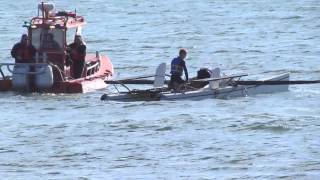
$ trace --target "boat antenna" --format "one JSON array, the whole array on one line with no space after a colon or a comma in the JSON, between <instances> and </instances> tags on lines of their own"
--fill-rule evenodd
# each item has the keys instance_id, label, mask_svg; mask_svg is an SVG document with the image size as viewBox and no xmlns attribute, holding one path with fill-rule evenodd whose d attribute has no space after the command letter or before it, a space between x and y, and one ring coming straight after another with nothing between
<instances>
[{"instance_id":1,"label":"boat antenna","mask_svg":"<svg viewBox=\"0 0 320 180\"><path fill-rule=\"evenodd\" d=\"M43 18L45 18L44 11L44 2L41 3L42 9L42 14ZM42 22L43 22L43 21L42 20Z\"/></svg>"}]
</instances>

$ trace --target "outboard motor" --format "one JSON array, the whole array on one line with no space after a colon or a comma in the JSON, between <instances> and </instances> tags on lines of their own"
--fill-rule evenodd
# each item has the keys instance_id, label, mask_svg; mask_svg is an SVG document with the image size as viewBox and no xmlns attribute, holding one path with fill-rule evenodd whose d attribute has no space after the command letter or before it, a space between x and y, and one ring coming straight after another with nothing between
<instances>
[{"instance_id":1,"label":"outboard motor","mask_svg":"<svg viewBox=\"0 0 320 180\"><path fill-rule=\"evenodd\" d=\"M13 89L23 91L31 91L35 88L39 90L45 90L52 87L53 83L54 83L52 67L50 65L34 66L32 67L28 65L15 65L13 69L12 78L12 83Z\"/></svg>"},{"instance_id":2,"label":"outboard motor","mask_svg":"<svg viewBox=\"0 0 320 180\"><path fill-rule=\"evenodd\" d=\"M53 75L53 71L51 66L49 65L45 65L41 66L37 66L35 69L36 73L35 78L35 86L40 90L45 90L51 87L53 87L52 86L54 82Z\"/></svg>"},{"instance_id":3,"label":"outboard motor","mask_svg":"<svg viewBox=\"0 0 320 180\"><path fill-rule=\"evenodd\" d=\"M13 69L12 78L12 85L13 89L18 90L23 90L21 91L29 90L29 80L30 82L29 74L28 74L30 70L30 66L26 65L15 65Z\"/></svg>"}]
</instances>

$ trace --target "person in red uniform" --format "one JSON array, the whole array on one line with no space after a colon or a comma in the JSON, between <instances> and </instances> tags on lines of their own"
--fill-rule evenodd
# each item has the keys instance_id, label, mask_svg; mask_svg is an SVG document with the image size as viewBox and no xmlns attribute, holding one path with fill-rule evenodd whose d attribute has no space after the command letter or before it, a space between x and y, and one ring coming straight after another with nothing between
<instances>
[{"instance_id":1,"label":"person in red uniform","mask_svg":"<svg viewBox=\"0 0 320 180\"><path fill-rule=\"evenodd\" d=\"M30 42L29 38L28 38L27 34L23 34L20 42L15 44L12 49L11 52L12 57L15 58L15 63L31 63L34 61L34 57L36 53L36 49L35 48Z\"/></svg>"},{"instance_id":2,"label":"person in red uniform","mask_svg":"<svg viewBox=\"0 0 320 180\"><path fill-rule=\"evenodd\" d=\"M80 78L82 74L84 66L86 53L86 46L82 39L83 38L79 35L76 35L75 38L74 43L73 43L68 46L69 48L71 60L74 62L72 62L73 70L73 74L75 79Z\"/></svg>"}]
</instances>

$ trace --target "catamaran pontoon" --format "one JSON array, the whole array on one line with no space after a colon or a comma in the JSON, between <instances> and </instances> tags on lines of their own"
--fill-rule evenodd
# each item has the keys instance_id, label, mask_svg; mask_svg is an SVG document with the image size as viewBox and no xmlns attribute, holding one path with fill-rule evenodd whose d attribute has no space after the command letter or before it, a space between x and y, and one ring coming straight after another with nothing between
<instances>
[{"instance_id":1,"label":"catamaran pontoon","mask_svg":"<svg viewBox=\"0 0 320 180\"><path fill-rule=\"evenodd\" d=\"M148 101L171 100L182 100L186 99L191 100L197 100L211 98L222 98L241 97L251 95L270 93L275 93L288 91L289 84L305 84L320 83L320 80L312 81L289 81L290 77L289 73L285 73L253 81L251 80L241 80L242 77L247 76L247 74L224 76L220 77L220 71L218 68L213 71L211 78L199 79L194 79L189 83L188 83L179 91L170 90L163 85L168 81L165 81L165 73L166 65L163 63L158 67L155 75L144 76L121 79L114 81L105 81L109 84L120 84L128 89L128 91L102 95L101 100L120 101ZM154 88L145 90L131 90L124 84L150 84L154 83ZM207 82L208 84L202 87L196 87L193 85L200 82ZM155 77L155 80L144 80L150 77Z\"/></svg>"}]
</instances>

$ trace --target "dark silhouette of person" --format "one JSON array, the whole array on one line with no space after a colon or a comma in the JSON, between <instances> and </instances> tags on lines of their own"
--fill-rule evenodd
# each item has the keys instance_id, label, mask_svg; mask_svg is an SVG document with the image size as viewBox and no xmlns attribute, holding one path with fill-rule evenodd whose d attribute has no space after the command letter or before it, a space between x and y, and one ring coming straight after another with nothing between
<instances>
[{"instance_id":1,"label":"dark silhouette of person","mask_svg":"<svg viewBox=\"0 0 320 180\"><path fill-rule=\"evenodd\" d=\"M15 59L15 63L31 63L34 61L34 57L36 53L36 49L35 48L31 43L29 38L27 34L23 34L21 37L21 41L15 44L12 49L11 52L12 57Z\"/></svg>"},{"instance_id":2,"label":"dark silhouette of person","mask_svg":"<svg viewBox=\"0 0 320 180\"><path fill-rule=\"evenodd\" d=\"M61 50L61 48L59 44L54 40L54 38L53 34L49 33L45 34L45 35L42 42L41 48L47 50Z\"/></svg>"},{"instance_id":3,"label":"dark silhouette of person","mask_svg":"<svg viewBox=\"0 0 320 180\"><path fill-rule=\"evenodd\" d=\"M73 77L76 78L76 79L81 77L84 67L86 52L86 46L82 39L83 38L79 35L76 35L73 43L68 46L70 53L71 60L73 61L72 65L73 69Z\"/></svg>"}]
</instances>

